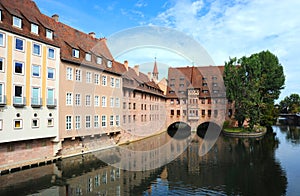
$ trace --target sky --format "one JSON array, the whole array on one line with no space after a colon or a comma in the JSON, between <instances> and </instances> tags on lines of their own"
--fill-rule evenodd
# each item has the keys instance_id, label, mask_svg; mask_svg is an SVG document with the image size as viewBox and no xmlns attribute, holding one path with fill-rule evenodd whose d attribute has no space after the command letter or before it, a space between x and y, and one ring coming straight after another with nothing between
<instances>
[{"instance_id":1,"label":"sky","mask_svg":"<svg viewBox=\"0 0 300 196\"><path fill-rule=\"evenodd\" d=\"M50 16L57 13L61 22L86 33L95 32L97 37L106 37L110 48L117 47L111 39L117 36L130 35L137 31L140 37L143 32L143 27L162 27L151 35L160 39L169 40L162 44L149 46L147 38L141 47L126 48L123 53L113 54L115 59L121 62L128 59L130 67L139 63L141 71L146 72L152 71L155 57L158 63L160 78L166 77L168 66L186 66L196 65L198 55L191 56L179 54L173 47L164 47L169 43L173 42L185 45L189 44L190 38L205 50L212 59L214 65L222 65L232 57L238 58L260 52L264 50L268 50L277 56L284 69L286 77L285 88L282 92L279 101L292 93L300 93L300 16L299 12L300 6L300 0L286 0L282 1L276 0L34 0L43 14ZM161 36L160 31L167 28L181 36L175 37ZM194 51L193 47L188 51Z\"/></svg>"}]
</instances>

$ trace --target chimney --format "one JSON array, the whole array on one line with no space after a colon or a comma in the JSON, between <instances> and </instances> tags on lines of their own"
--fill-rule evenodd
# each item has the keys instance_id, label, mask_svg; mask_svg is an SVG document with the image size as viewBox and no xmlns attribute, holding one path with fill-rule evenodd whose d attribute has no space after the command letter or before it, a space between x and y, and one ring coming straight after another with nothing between
<instances>
[{"instance_id":1,"label":"chimney","mask_svg":"<svg viewBox=\"0 0 300 196\"><path fill-rule=\"evenodd\" d=\"M55 14L53 16L52 14L52 19L53 19L57 22L59 22L59 15Z\"/></svg>"},{"instance_id":2,"label":"chimney","mask_svg":"<svg viewBox=\"0 0 300 196\"><path fill-rule=\"evenodd\" d=\"M126 59L124 62L124 65L126 69L127 72L128 70L128 61Z\"/></svg>"},{"instance_id":3,"label":"chimney","mask_svg":"<svg viewBox=\"0 0 300 196\"><path fill-rule=\"evenodd\" d=\"M89 35L93 38L97 37L96 36L95 32L90 32Z\"/></svg>"},{"instance_id":4,"label":"chimney","mask_svg":"<svg viewBox=\"0 0 300 196\"><path fill-rule=\"evenodd\" d=\"M134 68L134 70L139 77L139 65L135 65Z\"/></svg>"},{"instance_id":5,"label":"chimney","mask_svg":"<svg viewBox=\"0 0 300 196\"><path fill-rule=\"evenodd\" d=\"M152 76L151 72L148 72L147 75L149 79L150 81L151 79L151 74Z\"/></svg>"}]
</instances>

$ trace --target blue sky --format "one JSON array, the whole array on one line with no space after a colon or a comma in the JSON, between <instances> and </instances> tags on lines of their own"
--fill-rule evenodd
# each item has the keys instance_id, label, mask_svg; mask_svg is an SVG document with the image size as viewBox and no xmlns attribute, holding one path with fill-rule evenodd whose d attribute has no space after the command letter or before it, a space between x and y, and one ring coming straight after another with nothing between
<instances>
[{"instance_id":1,"label":"blue sky","mask_svg":"<svg viewBox=\"0 0 300 196\"><path fill-rule=\"evenodd\" d=\"M285 0L283 1L273 0L154 0L63 0L35 0L42 13L50 16L57 13L60 17L60 21L84 32L95 32L97 37L110 37L125 30L139 26L152 26L152 25L171 28L193 38L197 42L204 48L212 58L216 65L222 65L231 57L235 57L248 56L254 53L264 50L269 50L277 56L284 67L286 78L286 88L282 92L280 100L291 93L300 93L300 46L300 15L298 14L300 6L300 1L294 0ZM159 64L160 74L160 78L164 77L168 66L180 66L191 65L192 62L187 61L169 51L155 48L146 48L130 52L114 58L119 61L128 60L130 65L140 64L141 70L145 72L151 71L155 55Z\"/></svg>"}]
</instances>

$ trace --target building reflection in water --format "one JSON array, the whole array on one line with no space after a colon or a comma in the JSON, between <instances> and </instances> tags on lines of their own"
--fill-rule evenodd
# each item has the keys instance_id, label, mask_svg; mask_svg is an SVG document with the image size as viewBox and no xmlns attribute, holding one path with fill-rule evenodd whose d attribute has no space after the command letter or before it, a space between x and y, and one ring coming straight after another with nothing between
<instances>
[{"instance_id":1,"label":"building reflection in water","mask_svg":"<svg viewBox=\"0 0 300 196\"><path fill-rule=\"evenodd\" d=\"M284 172L274 156L278 143L273 134L267 135L262 139L233 139L220 136L211 150L203 156L197 156L204 146L204 141L199 137L177 140L171 139L166 133L148 139L127 145L125 150L133 153L122 157L122 149L111 149L75 157L71 157L54 164L0 176L1 183L0 195L13 195L38 193L42 195L134 195L150 194L156 195L158 188L157 184L161 183L166 186L166 190L160 190L162 195L165 191L171 192L175 190L180 193L185 194L189 192L203 194L212 192L233 195L284 195L287 185L287 180ZM104 163L105 159L111 161L116 166L124 163L131 171L124 170ZM135 152L148 152L143 156L134 156ZM156 168L157 162L168 164ZM174 161L167 163L168 159L177 157ZM168 146L163 148L160 146Z\"/></svg>"}]
</instances>

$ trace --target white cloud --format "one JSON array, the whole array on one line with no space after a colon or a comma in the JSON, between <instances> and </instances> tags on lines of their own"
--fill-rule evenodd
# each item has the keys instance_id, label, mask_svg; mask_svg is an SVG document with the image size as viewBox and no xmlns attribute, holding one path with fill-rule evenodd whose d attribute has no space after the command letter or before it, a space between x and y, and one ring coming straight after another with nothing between
<instances>
[{"instance_id":1,"label":"white cloud","mask_svg":"<svg viewBox=\"0 0 300 196\"><path fill-rule=\"evenodd\" d=\"M286 96L292 91L298 88L298 93L300 93L299 80L300 69L295 69L300 61L299 52L300 38L299 40L300 28L300 15L298 14L300 5L300 1L288 0L283 1L271 0L232 0L230 1L216 0L206 3L200 0L195 1L187 0L176 0L174 4L166 10L158 14L157 17L151 20L151 24L171 27L184 32L193 37L200 42L213 58L216 64L223 64L230 57L239 57L268 49L278 57L285 69L285 74L287 75L286 88L283 92L282 96Z\"/></svg>"}]
</instances>

